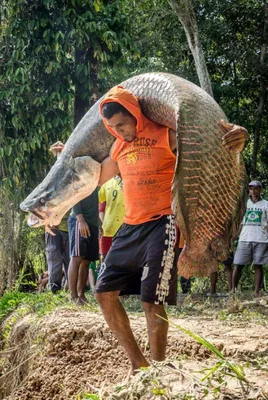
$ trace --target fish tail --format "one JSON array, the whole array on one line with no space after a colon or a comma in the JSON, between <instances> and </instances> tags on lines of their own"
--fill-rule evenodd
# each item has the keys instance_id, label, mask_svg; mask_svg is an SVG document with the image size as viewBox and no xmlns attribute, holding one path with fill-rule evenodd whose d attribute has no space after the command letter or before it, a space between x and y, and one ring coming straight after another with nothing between
<instances>
[{"instance_id":1,"label":"fish tail","mask_svg":"<svg viewBox=\"0 0 268 400\"><path fill-rule=\"evenodd\" d=\"M186 246L185 245L179 257L178 264L178 271L179 275L187 279L188 279L194 276L199 277L203 277L208 276L212 273L218 270L219 263L212 255L208 248L207 248L202 252L197 251L193 250Z\"/></svg>"}]
</instances>

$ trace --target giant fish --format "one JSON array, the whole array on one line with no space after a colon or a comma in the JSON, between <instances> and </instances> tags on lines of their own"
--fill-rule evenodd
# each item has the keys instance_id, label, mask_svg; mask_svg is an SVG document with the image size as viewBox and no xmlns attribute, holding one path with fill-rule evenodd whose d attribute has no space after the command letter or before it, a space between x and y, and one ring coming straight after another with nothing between
<instances>
[{"instance_id":1,"label":"giant fish","mask_svg":"<svg viewBox=\"0 0 268 400\"><path fill-rule=\"evenodd\" d=\"M230 152L222 144L222 138L225 132L220 124L221 119L227 120L226 116L214 99L203 90L189 81L167 73L146 73L131 78L120 84L138 97L143 112L147 117L155 122L175 130L177 134L177 158L172 187L172 208L177 220L178 226L185 240L185 244L179 260L179 274L187 278L194 275L207 276L218 269L218 263L228 258L233 238L237 233L244 211L246 173L240 152ZM43 181L24 201L20 206L22 210L32 213L32 226L44 225L48 226L57 225L67 211L79 201L89 195L97 186L102 162L109 154L114 138L106 129L99 112L100 99L85 115L73 132L66 144L61 156L55 163Z\"/></svg>"}]
</instances>

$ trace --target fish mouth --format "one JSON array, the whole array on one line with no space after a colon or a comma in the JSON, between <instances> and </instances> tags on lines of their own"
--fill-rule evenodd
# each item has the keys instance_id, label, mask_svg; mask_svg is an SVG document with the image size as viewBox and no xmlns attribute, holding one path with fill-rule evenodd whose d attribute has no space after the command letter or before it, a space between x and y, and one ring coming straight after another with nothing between
<instances>
[{"instance_id":1,"label":"fish mouth","mask_svg":"<svg viewBox=\"0 0 268 400\"><path fill-rule=\"evenodd\" d=\"M35 211L31 211L31 212L27 218L27 225L30 227L38 227L44 225L44 217L40 214Z\"/></svg>"}]
</instances>

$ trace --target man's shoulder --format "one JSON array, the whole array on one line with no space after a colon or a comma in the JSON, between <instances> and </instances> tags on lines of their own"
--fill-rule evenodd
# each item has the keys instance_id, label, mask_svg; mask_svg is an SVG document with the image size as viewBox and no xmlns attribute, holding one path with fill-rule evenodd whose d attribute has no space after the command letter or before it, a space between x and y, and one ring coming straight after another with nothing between
<instances>
[{"instance_id":1,"label":"man's shoulder","mask_svg":"<svg viewBox=\"0 0 268 400\"><path fill-rule=\"evenodd\" d=\"M268 207L268 201L264 199L261 199L260 202L262 206Z\"/></svg>"},{"instance_id":2,"label":"man's shoulder","mask_svg":"<svg viewBox=\"0 0 268 400\"><path fill-rule=\"evenodd\" d=\"M260 199L257 203L254 203L251 199L250 197L247 202L247 207L253 206L253 205L257 206L260 205L258 206L268 207L268 201L264 199Z\"/></svg>"},{"instance_id":3,"label":"man's shoulder","mask_svg":"<svg viewBox=\"0 0 268 400\"><path fill-rule=\"evenodd\" d=\"M263 198L264 206L267 210L268 208L268 201L264 199Z\"/></svg>"}]
</instances>

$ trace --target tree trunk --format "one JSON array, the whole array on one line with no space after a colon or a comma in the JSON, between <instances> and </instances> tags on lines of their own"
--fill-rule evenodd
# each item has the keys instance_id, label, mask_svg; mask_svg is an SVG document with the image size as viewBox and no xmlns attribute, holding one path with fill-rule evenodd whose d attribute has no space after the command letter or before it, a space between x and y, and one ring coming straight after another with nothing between
<instances>
[{"instance_id":1,"label":"tree trunk","mask_svg":"<svg viewBox=\"0 0 268 400\"><path fill-rule=\"evenodd\" d=\"M79 80L79 77L76 78L75 83L75 88L74 111L74 127L78 124L90 107L97 101L99 96L98 81L98 63L92 51L84 49L75 49L75 66L81 65L85 65L89 69L88 84L88 90L85 90L84 84L84 79ZM81 94L85 93L88 92L88 95L83 97Z\"/></svg>"},{"instance_id":2,"label":"tree trunk","mask_svg":"<svg viewBox=\"0 0 268 400\"><path fill-rule=\"evenodd\" d=\"M194 10L191 0L168 0L169 3L182 25L186 34L187 40L191 51L194 58L196 69L200 84L201 88L205 90L209 94L213 97L213 93L210 79L208 71L206 65L205 59L199 37L198 27Z\"/></svg>"},{"instance_id":3,"label":"tree trunk","mask_svg":"<svg viewBox=\"0 0 268 400\"><path fill-rule=\"evenodd\" d=\"M17 211L15 206L4 194L1 189L0 198L0 235L1 239L0 244L0 297L6 289L11 289L14 285L16 279L18 275L18 249L20 245L20 222L21 216Z\"/></svg>"},{"instance_id":4,"label":"tree trunk","mask_svg":"<svg viewBox=\"0 0 268 400\"><path fill-rule=\"evenodd\" d=\"M255 123L253 131L254 133L253 151L252 158L252 177L254 178L256 174L257 170L257 163L259 144L260 139L261 127L262 118L266 100L266 88L267 84L266 79L266 69L265 58L267 47L268 31L267 33L268 27L268 5L267 2L264 6L264 12L265 20L264 18L263 40L263 44L261 48L260 59L261 86L260 93L259 104Z\"/></svg>"},{"instance_id":5,"label":"tree trunk","mask_svg":"<svg viewBox=\"0 0 268 400\"><path fill-rule=\"evenodd\" d=\"M98 72L98 62L96 58L94 56L93 51L91 51L89 56L90 66L89 76L91 88L90 105L91 106L98 100L99 96L99 91Z\"/></svg>"},{"instance_id":6,"label":"tree trunk","mask_svg":"<svg viewBox=\"0 0 268 400\"><path fill-rule=\"evenodd\" d=\"M88 110L89 108L89 100L88 96L82 96L85 92L85 86L84 79L80 80L78 75L75 80L75 87L74 110L74 128L78 124ZM76 72L79 65L85 64L84 65L88 66L88 51L84 49L80 49L76 48L75 51L75 68Z\"/></svg>"}]
</instances>

